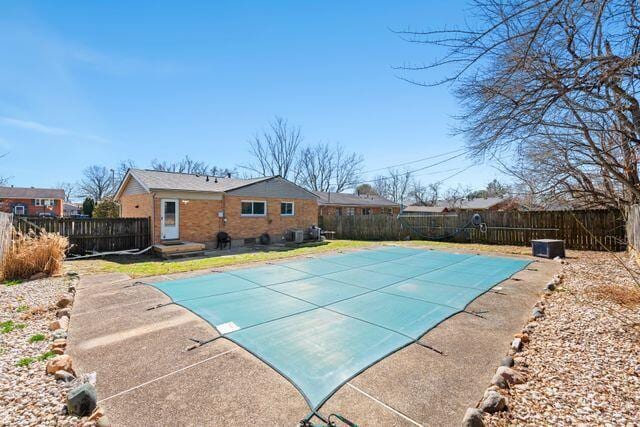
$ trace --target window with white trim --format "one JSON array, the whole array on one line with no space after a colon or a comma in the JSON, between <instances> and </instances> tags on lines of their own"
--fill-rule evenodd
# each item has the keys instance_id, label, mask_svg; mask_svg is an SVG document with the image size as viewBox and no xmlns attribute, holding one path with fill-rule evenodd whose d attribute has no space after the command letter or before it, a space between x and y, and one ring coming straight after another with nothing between
<instances>
[{"instance_id":1,"label":"window with white trim","mask_svg":"<svg viewBox=\"0 0 640 427\"><path fill-rule=\"evenodd\" d=\"M294 203L295 202L281 202L281 215L284 216L293 216L295 212Z\"/></svg>"},{"instance_id":2,"label":"window with white trim","mask_svg":"<svg viewBox=\"0 0 640 427\"><path fill-rule=\"evenodd\" d=\"M348 216L352 216L355 215L355 208L353 207L346 207L345 209L346 213L344 213Z\"/></svg>"},{"instance_id":3,"label":"window with white trim","mask_svg":"<svg viewBox=\"0 0 640 427\"><path fill-rule=\"evenodd\" d=\"M25 206L21 205L16 205L13 210L15 215L24 215L25 213Z\"/></svg>"},{"instance_id":4,"label":"window with white trim","mask_svg":"<svg viewBox=\"0 0 640 427\"><path fill-rule=\"evenodd\" d=\"M362 208L362 215L370 215L371 213L371 209L369 208Z\"/></svg>"},{"instance_id":5,"label":"window with white trim","mask_svg":"<svg viewBox=\"0 0 640 427\"><path fill-rule=\"evenodd\" d=\"M266 201L241 201L241 216L266 216Z\"/></svg>"},{"instance_id":6,"label":"window with white trim","mask_svg":"<svg viewBox=\"0 0 640 427\"><path fill-rule=\"evenodd\" d=\"M35 206L54 206L55 202L55 200L53 199L34 199L34 202Z\"/></svg>"}]
</instances>

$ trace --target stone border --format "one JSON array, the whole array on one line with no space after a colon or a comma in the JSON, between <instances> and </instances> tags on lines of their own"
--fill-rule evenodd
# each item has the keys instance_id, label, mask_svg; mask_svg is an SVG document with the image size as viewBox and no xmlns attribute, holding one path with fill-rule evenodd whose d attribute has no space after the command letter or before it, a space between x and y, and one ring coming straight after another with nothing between
<instances>
[{"instance_id":1,"label":"stone border","mask_svg":"<svg viewBox=\"0 0 640 427\"><path fill-rule=\"evenodd\" d=\"M46 373L54 376L57 381L77 384L68 394L65 408L68 414L86 419L80 425L84 427L108 427L110 423L102 408L97 406L96 377L96 372L83 375L78 377L73 368L73 361L71 356L65 353L67 345L67 333L71 317L71 312L76 292L76 286L79 280L79 275L74 272L68 272L65 279L68 287L67 293L61 296L56 303L56 319L50 323L49 328L52 332L53 341L49 350L57 355L47 361L46 368Z\"/></svg>"},{"instance_id":2,"label":"stone border","mask_svg":"<svg viewBox=\"0 0 640 427\"><path fill-rule=\"evenodd\" d=\"M545 316L545 300L564 280L564 273L557 273L545 286L540 300L534 305L527 325L522 328L521 332L515 334L507 354L502 360L491 380L491 384L485 391L483 396L475 407L468 408L462 421L464 427L484 427L484 413L491 414L508 410L508 401L504 391L508 389L513 385L525 383L528 379L525 373L518 369L513 356L522 351L523 347L527 345L530 339L529 335L536 326L537 320ZM564 264L564 260L558 258L554 261Z\"/></svg>"}]
</instances>

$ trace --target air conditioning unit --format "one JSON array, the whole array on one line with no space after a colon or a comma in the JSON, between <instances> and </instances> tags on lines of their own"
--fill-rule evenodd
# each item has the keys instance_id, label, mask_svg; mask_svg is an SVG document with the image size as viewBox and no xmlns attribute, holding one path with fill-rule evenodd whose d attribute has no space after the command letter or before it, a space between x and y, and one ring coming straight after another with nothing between
<instances>
[{"instance_id":1,"label":"air conditioning unit","mask_svg":"<svg viewBox=\"0 0 640 427\"><path fill-rule=\"evenodd\" d=\"M535 240L532 240L532 256L542 257L550 259L557 257L564 258L565 256L565 249L563 240L550 239L539 239Z\"/></svg>"},{"instance_id":2,"label":"air conditioning unit","mask_svg":"<svg viewBox=\"0 0 640 427\"><path fill-rule=\"evenodd\" d=\"M294 238L295 239L293 239L295 243L302 243L304 240L304 231L302 230L294 230L292 231Z\"/></svg>"}]
</instances>

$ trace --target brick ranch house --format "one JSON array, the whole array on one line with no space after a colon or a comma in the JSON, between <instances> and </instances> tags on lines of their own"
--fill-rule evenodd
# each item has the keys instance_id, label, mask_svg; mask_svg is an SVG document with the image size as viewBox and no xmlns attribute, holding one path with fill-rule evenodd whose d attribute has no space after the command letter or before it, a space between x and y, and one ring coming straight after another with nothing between
<instances>
[{"instance_id":1,"label":"brick ranch house","mask_svg":"<svg viewBox=\"0 0 640 427\"><path fill-rule=\"evenodd\" d=\"M136 169L130 169L126 174L117 191L115 199L121 204L121 217L147 217L151 218L152 240L154 244L170 240L178 240L202 243L210 247L216 244L216 234L221 231L227 232L233 240L258 238L264 233L269 233L272 242L280 241L291 229L306 229L318 223L318 201L314 194L279 176L250 179L242 179Z\"/></svg>"},{"instance_id":2,"label":"brick ranch house","mask_svg":"<svg viewBox=\"0 0 640 427\"><path fill-rule=\"evenodd\" d=\"M376 195L364 195L315 191L313 193L318 197L319 209L319 216L357 215L398 214L400 210L400 205L392 201Z\"/></svg>"},{"instance_id":3,"label":"brick ranch house","mask_svg":"<svg viewBox=\"0 0 640 427\"><path fill-rule=\"evenodd\" d=\"M434 206L426 206L416 205L406 206L403 210L403 214L415 214L415 215L453 212L460 211L490 211L517 210L521 207L512 197L493 197L491 198L476 198L468 200L462 200L455 203L449 203L444 201L440 201Z\"/></svg>"},{"instance_id":4,"label":"brick ranch house","mask_svg":"<svg viewBox=\"0 0 640 427\"><path fill-rule=\"evenodd\" d=\"M7 212L23 216L53 215L59 217L63 216L63 205L65 197L64 190L60 189L25 187L0 187L0 211Z\"/></svg>"}]
</instances>

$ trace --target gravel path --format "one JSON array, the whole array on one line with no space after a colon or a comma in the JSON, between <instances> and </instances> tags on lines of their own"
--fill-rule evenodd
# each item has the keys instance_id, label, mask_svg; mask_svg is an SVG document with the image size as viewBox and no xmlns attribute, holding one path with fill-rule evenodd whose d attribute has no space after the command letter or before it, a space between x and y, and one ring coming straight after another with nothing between
<instances>
[{"instance_id":1,"label":"gravel path","mask_svg":"<svg viewBox=\"0 0 640 427\"><path fill-rule=\"evenodd\" d=\"M0 322L2 326L0 333L0 426L22 426L43 425L74 426L78 424L79 418L66 416L61 413L69 386L61 382L57 382L52 375L46 375L45 370L46 361L39 360L49 349L52 339L48 326L51 321L55 320L55 304L58 296L65 293L67 286L63 278L47 278L10 286L0 284ZM31 338L40 334L45 336L43 340L30 342ZM17 366L22 359L25 364L26 358L34 359L26 366Z\"/></svg>"},{"instance_id":2,"label":"gravel path","mask_svg":"<svg viewBox=\"0 0 640 427\"><path fill-rule=\"evenodd\" d=\"M530 334L531 342L515 357L517 369L526 373L529 379L525 384L515 385L507 392L509 411L484 417L487 425L619 425L636 426L640 424L640 293L634 289L635 283L629 274L611 254L582 252L578 258L570 259L563 269L565 280L558 290L547 297L544 318L532 323L535 327ZM624 295L636 294L637 302L622 301L609 298L612 293L608 291L612 285L619 289L624 286ZM626 254L618 255L631 268L638 269Z\"/></svg>"}]
</instances>

